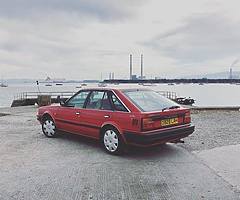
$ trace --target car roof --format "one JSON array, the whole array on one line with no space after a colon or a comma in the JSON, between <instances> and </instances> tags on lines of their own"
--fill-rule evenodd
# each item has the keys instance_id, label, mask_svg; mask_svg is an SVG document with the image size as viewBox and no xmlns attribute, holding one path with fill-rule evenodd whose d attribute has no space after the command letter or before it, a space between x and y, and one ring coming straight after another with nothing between
<instances>
[{"instance_id":1,"label":"car roof","mask_svg":"<svg viewBox=\"0 0 240 200\"><path fill-rule=\"evenodd\" d=\"M95 90L99 90L103 91L101 90L108 91L113 91L115 90L124 91L122 92L127 91L141 91L150 90L150 89L138 87L130 88L132 87L88 87L80 89L80 91L85 90L92 90L90 91Z\"/></svg>"}]
</instances>

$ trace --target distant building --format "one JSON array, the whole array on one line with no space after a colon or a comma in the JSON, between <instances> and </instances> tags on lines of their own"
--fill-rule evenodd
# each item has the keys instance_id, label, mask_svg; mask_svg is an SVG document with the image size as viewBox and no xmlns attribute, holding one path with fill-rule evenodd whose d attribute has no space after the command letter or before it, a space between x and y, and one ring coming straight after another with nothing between
<instances>
[{"instance_id":1,"label":"distant building","mask_svg":"<svg viewBox=\"0 0 240 200\"><path fill-rule=\"evenodd\" d=\"M137 75L132 75L131 78L131 80L138 80Z\"/></svg>"},{"instance_id":2,"label":"distant building","mask_svg":"<svg viewBox=\"0 0 240 200\"><path fill-rule=\"evenodd\" d=\"M146 76L141 76L143 77L139 76L138 79L146 79Z\"/></svg>"}]
</instances>

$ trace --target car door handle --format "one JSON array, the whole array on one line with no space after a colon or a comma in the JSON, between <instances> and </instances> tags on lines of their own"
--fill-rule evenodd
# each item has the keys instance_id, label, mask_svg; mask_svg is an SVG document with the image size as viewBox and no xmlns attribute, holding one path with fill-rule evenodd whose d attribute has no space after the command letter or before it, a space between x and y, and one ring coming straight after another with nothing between
<instances>
[{"instance_id":1,"label":"car door handle","mask_svg":"<svg viewBox=\"0 0 240 200\"><path fill-rule=\"evenodd\" d=\"M110 118L110 116L109 115L105 115L104 118Z\"/></svg>"},{"instance_id":2,"label":"car door handle","mask_svg":"<svg viewBox=\"0 0 240 200\"><path fill-rule=\"evenodd\" d=\"M80 112L76 112L76 115L80 115Z\"/></svg>"}]
</instances>

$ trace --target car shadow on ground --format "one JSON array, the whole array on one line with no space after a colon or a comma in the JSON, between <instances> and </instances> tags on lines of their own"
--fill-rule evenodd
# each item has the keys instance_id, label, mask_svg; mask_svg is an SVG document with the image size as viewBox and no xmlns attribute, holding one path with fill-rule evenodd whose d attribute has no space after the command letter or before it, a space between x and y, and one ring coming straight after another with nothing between
<instances>
[{"instance_id":1,"label":"car shadow on ground","mask_svg":"<svg viewBox=\"0 0 240 200\"><path fill-rule=\"evenodd\" d=\"M149 147L141 147L129 146L127 152L123 156L127 158L133 158L138 159L136 158L143 159L152 159L156 157L167 157L175 155L178 153L178 150L174 144L170 144L166 143L168 144L163 144L155 146Z\"/></svg>"},{"instance_id":2,"label":"car shadow on ground","mask_svg":"<svg viewBox=\"0 0 240 200\"><path fill-rule=\"evenodd\" d=\"M178 153L179 149L176 144L166 143L168 144L163 144L155 146L149 147L145 147L127 146L125 151L120 155L116 155L118 156L124 159L124 158L129 159L153 159L159 157L167 157L176 155ZM95 150L97 154L101 154L106 155L113 156L115 155L110 155L105 152L101 146L98 140L93 139L89 138L79 135L69 133L61 132L56 139L62 140L66 140L66 142L70 142L75 144L76 145L83 145L88 147L86 148L92 148L92 150Z\"/></svg>"},{"instance_id":3,"label":"car shadow on ground","mask_svg":"<svg viewBox=\"0 0 240 200\"><path fill-rule=\"evenodd\" d=\"M57 139L61 139L62 141L62 139L72 143L76 143L80 144L87 145L90 147L95 148L100 148L99 141L94 139L90 138L75 134L64 132L59 132L57 137L55 138Z\"/></svg>"}]
</instances>

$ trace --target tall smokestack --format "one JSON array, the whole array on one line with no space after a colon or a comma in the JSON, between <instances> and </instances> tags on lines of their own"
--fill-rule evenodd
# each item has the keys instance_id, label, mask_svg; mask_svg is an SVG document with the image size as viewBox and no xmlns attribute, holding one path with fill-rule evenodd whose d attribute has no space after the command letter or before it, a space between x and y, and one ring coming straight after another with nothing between
<instances>
[{"instance_id":1,"label":"tall smokestack","mask_svg":"<svg viewBox=\"0 0 240 200\"><path fill-rule=\"evenodd\" d=\"M130 54L130 81L132 78L132 54Z\"/></svg>"},{"instance_id":2,"label":"tall smokestack","mask_svg":"<svg viewBox=\"0 0 240 200\"><path fill-rule=\"evenodd\" d=\"M232 68L230 68L229 79L233 79L233 75Z\"/></svg>"},{"instance_id":3,"label":"tall smokestack","mask_svg":"<svg viewBox=\"0 0 240 200\"><path fill-rule=\"evenodd\" d=\"M141 79L143 79L143 54L141 54Z\"/></svg>"}]
</instances>

